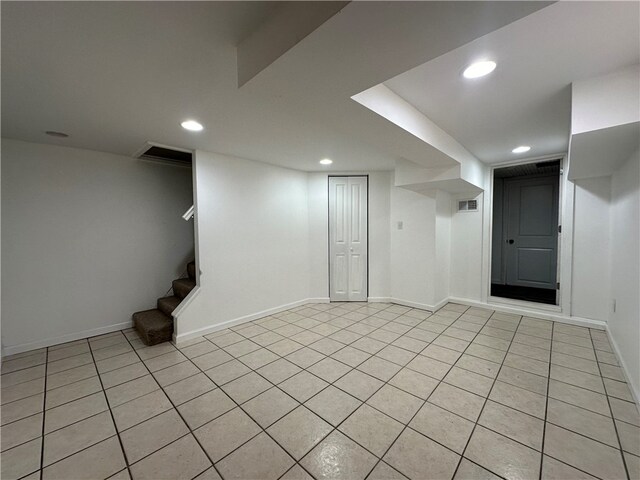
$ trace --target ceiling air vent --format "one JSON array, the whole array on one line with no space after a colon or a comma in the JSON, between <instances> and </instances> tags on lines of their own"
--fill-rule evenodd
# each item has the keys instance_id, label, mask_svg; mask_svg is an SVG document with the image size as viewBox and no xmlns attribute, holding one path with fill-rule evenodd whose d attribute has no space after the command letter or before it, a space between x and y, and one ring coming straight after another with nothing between
<instances>
[{"instance_id":1,"label":"ceiling air vent","mask_svg":"<svg viewBox=\"0 0 640 480\"><path fill-rule=\"evenodd\" d=\"M458 203L458 211L461 212L467 212L478 211L477 200L473 199L471 200L459 200Z\"/></svg>"},{"instance_id":2,"label":"ceiling air vent","mask_svg":"<svg viewBox=\"0 0 640 480\"><path fill-rule=\"evenodd\" d=\"M133 156L139 159L153 161L168 164L191 167L192 163L192 158L193 152L190 150L173 147L150 142L148 142Z\"/></svg>"}]
</instances>

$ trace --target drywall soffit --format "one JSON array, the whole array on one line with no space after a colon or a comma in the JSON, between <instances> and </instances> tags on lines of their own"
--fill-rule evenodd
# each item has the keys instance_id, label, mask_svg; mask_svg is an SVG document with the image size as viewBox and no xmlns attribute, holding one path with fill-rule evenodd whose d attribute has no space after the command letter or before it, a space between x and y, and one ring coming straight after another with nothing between
<instances>
[{"instance_id":1,"label":"drywall soffit","mask_svg":"<svg viewBox=\"0 0 640 480\"><path fill-rule=\"evenodd\" d=\"M639 148L640 140L640 122L633 122L625 124L572 135L570 143L568 177L569 181L610 175Z\"/></svg>"}]
</instances>

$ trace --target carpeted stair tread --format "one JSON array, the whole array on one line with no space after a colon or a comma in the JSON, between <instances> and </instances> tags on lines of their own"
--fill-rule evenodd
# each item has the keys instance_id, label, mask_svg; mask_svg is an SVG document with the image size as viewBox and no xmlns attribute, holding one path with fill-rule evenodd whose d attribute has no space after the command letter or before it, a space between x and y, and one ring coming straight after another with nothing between
<instances>
[{"instance_id":1,"label":"carpeted stair tread","mask_svg":"<svg viewBox=\"0 0 640 480\"><path fill-rule=\"evenodd\" d=\"M195 261L194 261L187 263L187 269L188 275L190 279L195 280L196 276L196 270Z\"/></svg>"},{"instance_id":2,"label":"carpeted stair tread","mask_svg":"<svg viewBox=\"0 0 640 480\"><path fill-rule=\"evenodd\" d=\"M184 299L195 286L196 284L195 280L189 278L180 278L182 279L177 279L172 282L173 289L174 295L180 298L180 299Z\"/></svg>"},{"instance_id":3,"label":"carpeted stair tread","mask_svg":"<svg viewBox=\"0 0 640 480\"><path fill-rule=\"evenodd\" d=\"M167 297L159 298L157 301L157 309L158 309L168 316L171 316L176 307L179 305L182 299L175 296L169 296Z\"/></svg>"},{"instance_id":4,"label":"carpeted stair tread","mask_svg":"<svg viewBox=\"0 0 640 480\"><path fill-rule=\"evenodd\" d=\"M133 320L134 328L137 330L145 344L150 346L167 341L171 341L173 332L173 319L156 308L151 310L141 311L133 314Z\"/></svg>"}]
</instances>

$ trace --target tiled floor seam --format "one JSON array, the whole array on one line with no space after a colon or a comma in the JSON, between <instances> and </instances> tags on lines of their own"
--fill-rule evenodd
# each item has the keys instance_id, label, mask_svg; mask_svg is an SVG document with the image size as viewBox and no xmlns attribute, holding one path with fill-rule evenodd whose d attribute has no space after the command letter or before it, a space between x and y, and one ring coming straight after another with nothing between
<instances>
[{"instance_id":1,"label":"tiled floor seam","mask_svg":"<svg viewBox=\"0 0 640 480\"><path fill-rule=\"evenodd\" d=\"M608 393L605 394L607 403L612 420L613 425L617 440L618 440L619 451L622 461L623 466L628 480L631 480L631 476L624 453L617 426L616 421L609 397ZM597 361L598 370L602 378L602 372L600 367L600 363L601 362ZM590 331L590 338L593 345L593 338ZM605 393L606 391L606 385L605 387Z\"/></svg>"},{"instance_id":2,"label":"tiled floor seam","mask_svg":"<svg viewBox=\"0 0 640 480\"><path fill-rule=\"evenodd\" d=\"M22 368L20 368L6 372L2 373L2 375L6 375L14 373L17 373L26 370L30 368L38 367L45 364L46 362L47 361L43 361L42 363L26 366ZM5 364L6 360L3 360L3 365ZM21 359L15 359L18 360L23 360Z\"/></svg>"},{"instance_id":3,"label":"tiled floor seam","mask_svg":"<svg viewBox=\"0 0 640 480\"><path fill-rule=\"evenodd\" d=\"M188 435L192 436L204 454L211 463L211 466L195 475L194 478L201 474L209 468L213 468L220 477L224 478L216 467L214 462L202 445L192 429L178 409L174 402L159 383L144 361L142 359L137 350L134 349L136 354L158 386L171 404L177 415L179 415L182 421L186 426L188 430L188 433L169 443L170 444ZM158 451L166 447L168 445L163 445L163 446L142 458L138 459L135 463L139 462ZM129 470L131 466L126 456L124 456ZM158 416L157 415L146 420L147 421ZM130 344L131 342L127 336L127 340ZM200 370L198 366L194 364L194 366Z\"/></svg>"},{"instance_id":4,"label":"tiled floor seam","mask_svg":"<svg viewBox=\"0 0 640 480\"><path fill-rule=\"evenodd\" d=\"M68 459L73 456L89 449L97 445L113 438L117 436L117 433L110 436L102 439L93 443L86 445L78 450L62 458L57 459L43 467L38 471L42 472L46 469L63 461Z\"/></svg>"},{"instance_id":5,"label":"tiled floor seam","mask_svg":"<svg viewBox=\"0 0 640 480\"><path fill-rule=\"evenodd\" d=\"M47 380L48 358L49 352L48 347L45 352L45 362L44 389L43 393L42 416L41 443L40 460L40 473L43 472L44 456L45 437L46 415L47 385ZM42 478L42 473L41 473L39 478Z\"/></svg>"},{"instance_id":6,"label":"tiled floor seam","mask_svg":"<svg viewBox=\"0 0 640 480\"><path fill-rule=\"evenodd\" d=\"M457 465L452 477L453 478L455 477L462 462L462 459L466 459L465 454L471 440L478 425L478 422L485 408L498 377L504 365L504 361L506 360L506 354L503 358L497 373L495 379L493 379L492 385L487 395L484 400L482 407L479 411L478 415L475 421L470 434L460 455L460 458ZM482 466L481 467L488 471L490 471L496 475L501 476L497 473L492 471L486 467ZM517 325L519 326L522 320L522 316L520 316ZM500 435L505 436L500 433L496 432Z\"/></svg>"},{"instance_id":7,"label":"tiled floor seam","mask_svg":"<svg viewBox=\"0 0 640 480\"><path fill-rule=\"evenodd\" d=\"M232 397L231 399L237 406L239 408L246 414L255 422L255 419L252 418L250 414L243 409L242 406L243 405L250 401L251 399L255 398L265 392L260 392L260 393L256 395L251 398L246 400L241 404L238 404ZM318 352L321 353L323 355L325 355L324 358L323 358L304 368L298 367L301 368L301 371L307 371L307 373L309 373L324 381L326 381L325 380L309 371L307 369L318 363L326 358L330 357L330 355L326 355L322 352ZM287 450L281 445L263 428L258 423L258 425L266 435L267 435L281 448L287 453L287 455L291 456ZM260 434L258 433L257 435L252 437L245 442L241 445L240 444L237 448L230 452L222 458L218 460L218 462L222 461L225 457L230 455L238 449L242 447L242 446L250 441L258 435ZM327 434L323 439L327 437L333 432L337 430L338 430L339 427L351 414L347 417L335 427L329 422L328 422L332 427L332 428ZM314 394L311 398L319 394L330 386L333 386L333 383L326 382L328 383L327 386L326 386L319 391ZM241 378L241 377L253 372L258 374L259 375L261 374L256 370L255 370L250 367L250 372L248 372L245 374L236 378ZM261 368L280 359L285 358L286 360L286 358L279 355L277 356L279 357L278 359L261 366L258 368ZM306 470L295 458L291 457L294 461L296 465L297 464L306 471ZM316 445L313 445L309 451L304 453L304 455L302 455L301 459L305 457ZM387 383L388 382L383 382L383 383L376 392L380 389L384 387ZM334 352L331 354L336 353L344 348L349 345L345 345L335 352ZM296 402L300 403L301 406L304 406L304 403L306 403L306 401L302 403L297 401L294 397L294 400L296 400ZM383 326L378 327L370 333L381 328L385 325L381 325ZM361 448L364 448L368 451L365 447L356 442ZM349 327L344 327L338 330L339 331L343 330ZM285 418L283 417L287 415L291 412L288 412L281 417L281 418ZM251 340L251 338L242 336L246 339L249 340ZM357 368L350 367L351 369L351 371L356 369ZM219 388L221 387L215 382L214 382L218 387ZM216 419L212 419L211 421L206 423L209 423L215 420ZM347 394L351 396L352 395L347 392L344 392ZM375 393L375 392L369 397L370 399ZM196 365L196 366L199 370L201 368ZM262 378L264 378L271 383L269 380L264 377ZM277 421L272 423L272 425L276 423L279 419ZM277 386L277 384L272 384L275 386ZM201 370L203 374L205 372ZM334 388L338 388L340 387L335 387L334 385ZM322 420L326 421L328 420L324 419ZM339 380L340 379L336 379L335 381ZM307 471L307 473L308 473L310 474L311 473ZM239 361L239 357L235 359L238 359ZM242 335L240 332L239 335ZM307 401L309 400L311 399L307 399ZM307 407L305 406L305 408L309 408ZM376 355L374 354L375 355L370 355L372 356ZM363 362L360 363L364 363L364 360ZM367 402L365 401L366 402L361 402L363 403ZM304 348L304 347L305 346L301 347ZM222 389L223 391L225 390L223 389ZM287 393L285 392L284 392L285 394ZM314 414L316 413L314 412L313 412ZM372 316L374 315L369 315ZM364 317L367 318L369 317ZM304 329L307 330L309 329ZM333 332L336 333L338 332ZM326 338L329 336L325 337ZM367 353L369 352L364 352ZM385 412L380 412L383 413ZM218 418L220 417L215 417ZM375 469L375 464L374 467Z\"/></svg>"},{"instance_id":8,"label":"tiled floor seam","mask_svg":"<svg viewBox=\"0 0 640 480\"><path fill-rule=\"evenodd\" d=\"M98 379L100 383L108 408L111 419L125 462L130 478L131 476L131 472L129 468L129 464L122 440L119 433L111 405L106 393L102 379L98 370ZM96 364L92 347L89 341L89 349L95 365ZM122 333L121 333L123 337L127 338ZM96 366L96 372L97 370L97 364ZM45 470L40 470L43 472Z\"/></svg>"},{"instance_id":9,"label":"tiled floor seam","mask_svg":"<svg viewBox=\"0 0 640 480\"><path fill-rule=\"evenodd\" d=\"M383 453L383 454L378 457L377 454L378 460L374 465L365 478L365 480L368 478L375 469L380 462L382 462L385 456L404 432L407 428L410 428L409 425L411 422L420 411L423 407L425 403L427 403L429 398L430 398L433 393L443 381L446 376L451 370L455 364L454 362L449 368L445 374L443 375L442 379L438 380L438 382L435 386L432 391L429 395L425 400L422 400L422 404L421 405L411 417L407 422L408 423L404 424L402 429L392 442L391 442L389 446ZM450 450L452 450L431 438L419 432L417 432L417 433L430 439L430 440L435 442ZM429 345L433 343L441 334L442 336L442 332L436 336L432 342L429 342ZM385 382L383 386L381 386L379 390L385 386L385 384L386 386L388 382L389 381ZM479 334L477 332L474 338L474 340L477 335ZM370 407L374 408L376 408L370 405L369 405ZM389 380L393 379L394 375ZM471 341L470 340L469 345L471 345ZM418 328L417 326L413 328ZM370 399L373 395L369 397ZM412 429L410 429L414 431L416 430ZM455 477L455 473L454 471L454 475ZM457 452L453 452L456 453L457 455ZM485 323L486 325L486 320ZM444 331L447 329L443 330ZM463 351L462 354L464 353ZM433 379L436 380L438 379ZM365 403L367 402L362 402Z\"/></svg>"},{"instance_id":10,"label":"tiled floor seam","mask_svg":"<svg viewBox=\"0 0 640 480\"><path fill-rule=\"evenodd\" d=\"M263 432L266 435L282 449L294 462L294 464L291 468L297 464L306 471L302 465L289 453L287 449L278 442L272 435L267 432L267 428L263 428L242 406L263 393L265 392L261 392L246 400L241 404L240 404L234 399L226 393L224 389L214 381L212 380L213 383L226 394L236 406L235 408L238 408L246 415L259 427L261 431L251 437L226 454L215 462L211 459L206 451L202 446L197 438L195 434L191 429L191 428L187 423L187 426L200 445L200 446L205 453L220 476L220 477L224 479L224 477L220 471L215 466L215 464L220 462L241 448L246 444L251 441ZM197 428L201 428L205 425L214 421L221 416L225 414L221 414L221 415L210 420ZM251 369L251 367L249 367L251 371L235 379L240 378L251 373L256 373L260 375L256 370ZM287 412L271 424L272 425L276 423L291 412ZM305 405L294 398L295 401L300 404L301 407ZM194 364L200 371L201 373L205 373L198 366ZM327 435L327 436L336 429L332 427L332 429ZM274 361L264 365L265 366L276 361L275 359ZM291 396L286 393L281 389L279 389L289 396ZM321 390L323 390L329 386L328 384L327 386ZM285 358L279 356L278 360L281 358ZM278 385L271 384L275 387ZM267 378L266 380L271 383ZM268 390L274 387L270 387ZM309 452L305 452L305 456L306 454ZM228 410L230 411L234 409ZM307 471L307 473L311 473Z\"/></svg>"},{"instance_id":11,"label":"tiled floor seam","mask_svg":"<svg viewBox=\"0 0 640 480\"><path fill-rule=\"evenodd\" d=\"M539 471L539 480L542 480L543 468L544 454L544 450L546 435L546 430L548 413L549 397L549 393L551 381L551 374L553 347L553 340L555 328L555 323L552 323L551 334L551 348L549 352L549 363L548 372L546 393L545 402L545 408L544 417L542 438L541 447L541 452Z\"/></svg>"},{"instance_id":12,"label":"tiled floor seam","mask_svg":"<svg viewBox=\"0 0 640 480\"><path fill-rule=\"evenodd\" d=\"M392 330L388 330L383 328L384 326L388 325L389 322L392 322L399 317L397 315L394 320L392 320L382 319L386 322L384 324L378 327L374 328L374 330L373 331L368 333L365 335L360 334L360 338L367 337L374 331L378 330L382 330L394 332ZM454 319L452 323L447 324L443 324L443 325L445 328L439 334L438 332L436 336L434 339L435 342L435 339L441 336L450 337L450 335L448 335L445 333L448 328L450 328L457 319ZM319 359L318 362L321 361L325 358L328 357L333 358L332 355L345 348L347 346L352 345L350 344L346 344L337 351L332 353L331 354L331 355L327 355L323 352L319 352L323 355L323 357L320 361ZM411 331L416 329L417 327L418 329L417 325L413 325L411 329L399 335L401 336L405 335ZM344 330L348 328L348 325L347 327L343 327L341 328L337 331L329 335L324 335L322 336L326 338L329 337L335 333L336 333L339 331ZM347 365L350 367L350 371L354 371L353 370L358 368L358 366L367 361L365 359L364 361L354 367L350 366L352 365ZM406 350L405 348L405 351L410 352L413 356L414 359L418 354L422 352L423 351L417 353L412 351ZM390 362L393 363L401 368L409 368L405 365L399 364L394 362ZM386 346L391 345L393 344L393 341L390 342L385 340L384 343L387 345L382 348L386 348ZM372 355L371 353L367 352L366 353L370 356L369 358L374 357L372 356L377 356L378 351ZM388 382L391 380L390 378L387 382L383 382L383 384L379 387L382 388L389 383ZM250 367L249 366L250 372L255 372L259 374L260 375L257 371ZM205 373L206 376L206 373L196 365L196 367L199 371L200 372ZM444 381L444 376L442 380L440 380L438 384L443 383L448 383ZM515 342L515 343L519 343L513 340L513 337L510 342L510 346L511 345ZM309 368L317 362L314 363L314 364L310 365L303 369L300 370L306 370ZM221 348L216 345L210 339L206 339L216 346L217 348ZM242 337L252 341L254 340L250 340L254 337ZM331 385L337 381L339 379L337 379L332 382L329 382L330 386ZM276 354L279 358L277 359L284 358L286 358L278 354ZM479 331L477 332L472 332L476 334L474 337L481 333ZM496 380L497 382L497 377L498 375L495 376L493 384L494 382L494 385ZM501 370L503 363L504 365L504 357L502 362L500 368ZM450 371L453 366L455 366L455 362L449 369L448 372ZM307 345L302 345L302 347L300 348L307 347L309 346ZM427 347L430 343L433 343L433 341L431 342L425 342L427 343ZM164 387L160 386L159 388L163 390L164 392ZM375 315L368 315L366 318L374 316ZM487 323L488 319L484 319L485 324ZM264 348L265 346L258 344L260 347ZM467 347L472 344L471 343L470 341L469 344L465 349L465 352ZM324 389L319 392L316 392L316 395L323 391ZM339 426L338 424L338 427L335 428L331 431L335 431ZM264 327L262 328L265 328L269 331L274 331ZM183 380L191 377L186 377L184 378L180 380ZM213 381L214 385L221 386L214 382ZM462 314L461 312L458 316L458 319ZM408 423L403 430L404 431L408 425ZM363 319L361 320L354 323L357 323L361 321L365 319ZM294 322L289 323L291 324L295 324L295 320ZM246 400L243 404L249 401L250 400ZM547 381L547 390L548 388L548 379ZM369 398L376 393L374 392ZM237 406L240 408L244 411L240 406L240 405ZM485 397L485 405L487 400ZM304 329L303 327L303 330L310 330L308 329ZM398 346L397 348L403 348L399 346ZM311 372L307 372L310 373L313 375L313 373ZM413 395L409 392L406 393ZM425 321L423 319L421 323ZM234 359L237 359L237 357L234 357ZM261 366L257 368L262 368L262 366ZM335 359L333 360L340 361L336 359ZM171 366L178 365L176 364L175 364ZM356 342L355 341L351 342L352 343ZM107 347L109 346L105 347L103 348L109 348ZM395 375L391 377L392 379ZM545 417L546 415L546 410L545 412ZM367 449L364 447L360 446L363 448ZM456 337L451 337L454 338L458 338ZM499 337L494 337L497 338L501 338ZM356 347L351 347L354 348L358 348ZM446 347L441 347L444 348L448 348ZM192 358L196 358L197 356L196 357L192 357ZM379 462L379 461L376 464L376 466ZM325 323L327 322L323 322L321 323ZM498 328L500 327L496 327L494 328ZM395 332L393 333L397 333L399 332ZM108 358L112 358L114 357L110 357ZM381 358L383 357L379 357L377 358ZM479 357L477 358L481 358L483 357ZM583 357L579 357L577 358L581 358ZM169 368L171 367L167 367L165 368ZM459 367L457 368L461 368L463 367ZM530 373L532 372L528 372L526 373ZM328 386L324 388L328 388ZM458 387L456 388L460 388L462 387ZM548 399L547 397L547 401L548 403ZM295 465L297 462L293 464ZM140 358L139 354L138 357ZM135 380L130 380L132 381L136 380L134 379ZM174 381L172 384L175 383ZM250 441L251 439L247 440ZM377 317L375 318L380 318L378 317ZM487 332L483 333L486 334L486 333ZM368 338L373 338L371 337L370 337ZM341 342L339 343L344 343L342 342ZM190 361L192 360L190 359L189 359ZM231 360L230 360L228 361L233 361ZM275 360L273 361L278 361L276 360ZM179 363L184 363L182 362L181 362ZM516 368L514 367L513 367L511 368ZM487 378L492 378L490 377L489 377ZM128 383L126 382L125 382L123 383ZM168 385L167 385L165 386L170 386ZM397 387L396 387L394 388L399 388ZM519 388L524 388L522 387L521 387ZM581 387L580 387L578 388L583 388ZM236 403L235 400L234 403ZM385 413L383 412L382 412L383 414ZM190 429L189 429L190 431L192 430ZM253 437L251 438L256 438L254 437ZM587 437L585 438L590 438L588 437ZM240 335L242 336L241 333ZM128 337L127 338L129 341ZM145 366L146 368L146 363ZM365 402L367 401L366 399ZM175 404L174 407L175 409ZM477 420L476 423L477 425ZM301 326L300 328L302 328ZM285 338L287 338L286 336ZM489 348L491 348L490 346ZM387 361L389 361L388 359ZM598 363L600 363L599 361ZM155 371L154 373L156 373ZM194 375L196 375L195 373ZM239 376L238 378L240 378ZM319 378L321 378L320 376ZM276 383L275 385L277 385ZM336 388L338 388L337 386ZM346 393L348 393L347 391ZM472 391L471 393L473 393ZM373 406L372 408L374 408ZM525 411L524 413L526 413ZM275 423L274 421L273 423ZM497 431L496 433L498 433ZM163 446L162 448L164 448ZM238 448L240 448L239 446ZM255 338L255 335L254 336ZM426 346L425 347L426 349ZM144 361L143 362L144 364ZM551 363L550 364L551 366ZM148 368L147 369L148 371ZM600 372L601 374L601 371ZM499 375L499 372L498 373ZM277 420L276 421L277 423ZM474 427L475 429L475 426ZM397 441L397 438L396 439ZM285 450L286 452L286 449ZM295 462L295 459L294 460ZM375 466L374 467L375 469Z\"/></svg>"},{"instance_id":13,"label":"tiled floor seam","mask_svg":"<svg viewBox=\"0 0 640 480\"><path fill-rule=\"evenodd\" d=\"M296 375L297 375L303 371L304 371L312 375L326 383L328 384L313 395L308 399L303 402L298 401L298 400L290 395L279 387L277 386L285 382L288 379L285 379L280 382L276 384L275 384L258 372L259 369L264 367L281 359L285 359L286 361L286 356L281 356L277 354L279 358L268 363L260 366L258 369L254 369L248 366L247 366L250 370L250 371L240 376L235 379L225 383L221 385L217 384L214 380L214 384L223 390L222 386L232 382L236 380L252 373L255 373L259 375L267 381L273 385L274 386L269 388L271 388L275 387L294 400L301 406L308 409L308 407L306 407L305 403L310 400L317 395L318 395L331 386L335 388L339 388L340 387L335 387L332 383L328 382L320 377L309 371L308 369L313 366L327 358L331 358L331 357L321 352L318 353L320 353L325 356L324 357L317 361L304 368L301 367L297 365L300 370L301 371L287 378L291 378ZM252 397L245 400L242 404L238 404L234 399L230 397L236 404L238 408L239 408L246 414L255 422L255 419L247 412L241 406L246 404L263 393L265 392L260 392ZM267 432L266 433L266 428L262 428L262 426L258 424L266 434L284 450L287 454L291 456L287 450L281 445ZM287 412L284 414L276 420L272 422L268 428L272 425L273 425L286 416L291 412ZM332 429L331 431L327 433L327 434L324 438L325 438L329 435L334 431L338 429L335 427L329 422L328 422L330 426L331 425ZM304 469L304 468L294 457L294 460L300 467ZM349 373L348 371L333 382L337 381L345 375ZM344 345L341 349L333 353L336 353L344 348L348 346L349 345ZM304 456L308 454L310 452L305 452L303 456L302 454L301 460ZM234 357L234 359L241 361L240 358L242 357ZM351 371L355 369L355 367L350 367L349 365L350 371ZM233 453L236 450L232 450L234 451L228 453L227 456ZM252 439L256 437L255 436L245 442L246 443ZM343 392L351 396L353 396L347 392ZM310 451L315 447L315 445L309 450ZM241 448L243 444L236 448ZM224 457L219 460L217 461L222 461ZM312 411L316 416L318 414ZM323 421L327 421L326 419L322 419ZM244 337L249 340L251 339L249 338ZM213 421L216 419L213 419L209 421ZM294 353L296 352L292 352L290 353ZM301 347L304 348L305 346ZM364 360L363 362L360 363L364 363ZM318 350L313 350L316 351ZM300 407L295 407L298 408ZM218 418L220 417L215 417Z\"/></svg>"}]
</instances>

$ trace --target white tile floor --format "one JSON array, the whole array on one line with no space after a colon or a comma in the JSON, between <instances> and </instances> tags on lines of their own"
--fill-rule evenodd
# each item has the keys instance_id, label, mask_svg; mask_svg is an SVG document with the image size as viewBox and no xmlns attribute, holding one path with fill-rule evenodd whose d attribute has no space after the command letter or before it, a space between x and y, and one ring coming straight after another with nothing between
<instances>
[{"instance_id":1,"label":"white tile floor","mask_svg":"<svg viewBox=\"0 0 640 480\"><path fill-rule=\"evenodd\" d=\"M311 304L197 339L178 349L169 343L145 348L134 331L128 330L8 357L2 363L1 479L230 479L302 479L306 478L383 479L626 479L640 479L640 418L605 332L452 304L433 314L396 304Z\"/></svg>"}]
</instances>

